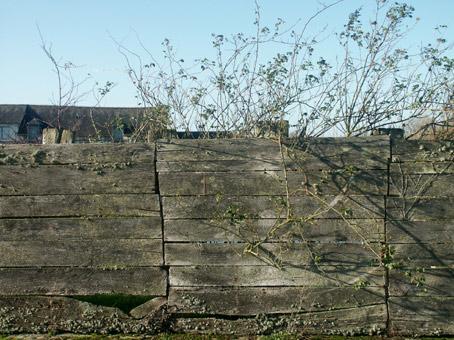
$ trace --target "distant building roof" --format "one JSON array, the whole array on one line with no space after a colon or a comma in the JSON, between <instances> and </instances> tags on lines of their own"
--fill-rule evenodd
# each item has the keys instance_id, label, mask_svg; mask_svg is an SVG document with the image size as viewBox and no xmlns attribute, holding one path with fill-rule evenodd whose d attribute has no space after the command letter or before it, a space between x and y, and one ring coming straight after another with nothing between
<instances>
[{"instance_id":1,"label":"distant building roof","mask_svg":"<svg viewBox=\"0 0 454 340\"><path fill-rule=\"evenodd\" d=\"M119 107L92 107L76 106L64 107L59 110L58 106L46 105L22 105L0 104L0 124L15 124L19 125L19 134L26 134L26 124L35 119L42 122L44 126L59 127L71 130L77 133L78 137L89 137L99 134L103 135L110 134L114 128L121 124L128 126L133 126L135 121L147 110L143 108Z\"/></svg>"},{"instance_id":2,"label":"distant building roof","mask_svg":"<svg viewBox=\"0 0 454 340\"><path fill-rule=\"evenodd\" d=\"M15 124L20 125L24 116L26 108L27 105L15 105L1 104L0 107L0 124Z\"/></svg>"}]
</instances>

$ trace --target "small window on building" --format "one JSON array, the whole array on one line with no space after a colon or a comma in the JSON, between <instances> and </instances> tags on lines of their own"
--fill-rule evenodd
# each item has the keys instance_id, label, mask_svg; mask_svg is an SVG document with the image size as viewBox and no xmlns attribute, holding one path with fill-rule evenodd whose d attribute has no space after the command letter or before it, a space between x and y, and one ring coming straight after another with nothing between
<instances>
[{"instance_id":1,"label":"small window on building","mask_svg":"<svg viewBox=\"0 0 454 340\"><path fill-rule=\"evenodd\" d=\"M0 125L0 141L5 142L10 142L15 141L17 137L18 127L17 125Z\"/></svg>"},{"instance_id":2,"label":"small window on building","mask_svg":"<svg viewBox=\"0 0 454 340\"><path fill-rule=\"evenodd\" d=\"M41 137L42 131L41 124L38 122L33 121L27 124L27 140L30 142L34 142L38 141Z\"/></svg>"}]
</instances>

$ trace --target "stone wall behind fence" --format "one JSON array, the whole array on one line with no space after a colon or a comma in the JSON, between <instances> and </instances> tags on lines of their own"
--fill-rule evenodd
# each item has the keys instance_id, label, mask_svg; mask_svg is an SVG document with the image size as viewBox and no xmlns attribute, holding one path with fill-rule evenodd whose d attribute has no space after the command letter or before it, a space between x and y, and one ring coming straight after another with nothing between
<instances>
[{"instance_id":1,"label":"stone wall behind fence","mask_svg":"<svg viewBox=\"0 0 454 340\"><path fill-rule=\"evenodd\" d=\"M289 139L283 144L267 139L164 140L151 144L0 145L0 334L64 332L87 333L132 333L183 332L235 334L259 334L283 331L310 334L454 335L454 164L454 142L427 142L391 140L386 135L358 138L318 138L296 144Z\"/></svg>"}]
</instances>

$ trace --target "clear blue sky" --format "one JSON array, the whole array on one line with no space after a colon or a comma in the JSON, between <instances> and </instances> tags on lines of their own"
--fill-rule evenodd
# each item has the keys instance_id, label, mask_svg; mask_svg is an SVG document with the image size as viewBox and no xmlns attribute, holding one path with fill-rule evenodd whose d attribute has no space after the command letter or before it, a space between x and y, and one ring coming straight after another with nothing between
<instances>
[{"instance_id":1,"label":"clear blue sky","mask_svg":"<svg viewBox=\"0 0 454 340\"><path fill-rule=\"evenodd\" d=\"M166 38L170 39L177 49L180 56L187 60L203 57L211 54L211 33L230 34L241 32L251 32L253 28L254 0L163 0L0 0L0 103L49 104L56 89L56 80L49 61L40 49L40 41L36 26L38 24L46 41L52 43L54 54L81 66L79 75L91 73L93 79L103 83L108 80L118 84L102 104L108 106L135 106L134 92L125 74L124 62L110 36L137 50L136 32L149 50L158 54L161 49L160 43ZM416 9L416 15L422 19L410 38L409 44L416 45L433 37L433 27L440 24L451 24L454 14L454 0L408 0ZM276 18L282 18L288 23L294 23L299 19L306 20L321 6L317 0L260 0L263 23L273 25ZM328 33L342 27L349 13L362 5L369 6L374 0L346 0L341 4L331 9L316 20L311 28L315 31L328 24ZM79 103L84 106L93 104L93 98L89 96ZM454 27L449 27L446 36L454 37Z\"/></svg>"}]
</instances>

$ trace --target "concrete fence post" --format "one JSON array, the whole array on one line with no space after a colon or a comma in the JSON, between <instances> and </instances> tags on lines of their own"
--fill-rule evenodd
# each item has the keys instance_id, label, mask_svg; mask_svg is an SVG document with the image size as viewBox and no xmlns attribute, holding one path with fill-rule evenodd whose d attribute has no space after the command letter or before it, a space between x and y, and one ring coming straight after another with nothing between
<instances>
[{"instance_id":1,"label":"concrete fence post","mask_svg":"<svg viewBox=\"0 0 454 340\"><path fill-rule=\"evenodd\" d=\"M43 128L42 139L42 144L57 144L58 142L58 130L55 128L45 128L44 130ZM68 129L63 129L62 131L61 138L59 143L62 144L72 144L73 142L73 132Z\"/></svg>"},{"instance_id":2,"label":"concrete fence post","mask_svg":"<svg viewBox=\"0 0 454 340\"><path fill-rule=\"evenodd\" d=\"M56 144L57 138L57 129L53 128L45 128L44 130L43 128L42 139L42 144Z\"/></svg>"}]
</instances>

